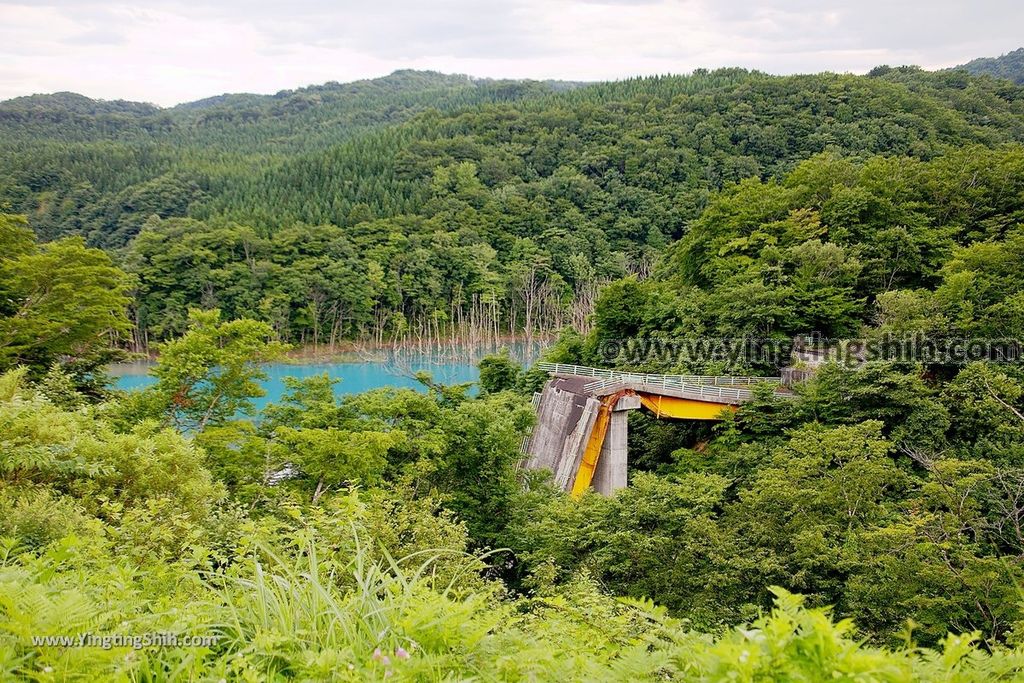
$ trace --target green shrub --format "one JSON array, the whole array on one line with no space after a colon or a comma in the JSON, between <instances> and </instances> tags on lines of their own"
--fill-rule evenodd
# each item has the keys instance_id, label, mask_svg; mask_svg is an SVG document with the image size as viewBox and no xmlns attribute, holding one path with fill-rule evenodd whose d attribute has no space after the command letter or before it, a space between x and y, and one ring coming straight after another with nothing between
<instances>
[{"instance_id":1,"label":"green shrub","mask_svg":"<svg viewBox=\"0 0 1024 683\"><path fill-rule=\"evenodd\" d=\"M582 574L562 588L511 601L489 590L459 591L460 572L444 584L429 580L437 560L446 554L472 573L483 559L459 553L422 552L397 560L386 552L375 562L369 547L355 537L355 552L324 555L314 543L281 555L266 546L221 579L202 581L182 566L170 570L176 581L161 584L162 596L146 592L149 582L131 580L135 572L123 558L100 558L71 538L55 544L39 555L0 553L0 675L37 680L344 680L656 681L1012 681L1024 676L1024 652L1002 649L980 650L974 634L946 637L938 649L880 649L861 644L850 620L834 622L826 610L804 608L802 599L777 588L774 609L752 623L716 636L695 632L648 601L616 600L604 594L593 580ZM141 634L153 631L218 637L209 647L75 648L32 645L31 636L95 634Z\"/></svg>"}]
</instances>

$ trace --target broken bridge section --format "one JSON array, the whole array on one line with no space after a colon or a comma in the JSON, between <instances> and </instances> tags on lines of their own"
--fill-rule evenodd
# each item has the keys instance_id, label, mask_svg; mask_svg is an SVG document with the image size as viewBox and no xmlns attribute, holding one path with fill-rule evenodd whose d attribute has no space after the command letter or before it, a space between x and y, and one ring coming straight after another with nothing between
<instances>
[{"instance_id":1,"label":"broken bridge section","mask_svg":"<svg viewBox=\"0 0 1024 683\"><path fill-rule=\"evenodd\" d=\"M520 467L534 470L547 469L553 471L555 484L564 490L580 495L591 486L599 493L607 495L626 486L628 465L628 412L644 407L660 418L712 420L721 419L723 411L732 410L753 397L751 386L764 382L780 384L779 377L752 377L642 374L572 365L541 363L537 366L553 376L545 385L536 402L537 421L532 434L524 444L524 458Z\"/></svg>"}]
</instances>

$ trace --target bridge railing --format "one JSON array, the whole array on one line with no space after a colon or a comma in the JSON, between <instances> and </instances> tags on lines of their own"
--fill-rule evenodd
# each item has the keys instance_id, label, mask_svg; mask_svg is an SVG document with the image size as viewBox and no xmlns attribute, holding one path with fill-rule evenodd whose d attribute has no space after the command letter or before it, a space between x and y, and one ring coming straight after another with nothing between
<instances>
[{"instance_id":1,"label":"bridge railing","mask_svg":"<svg viewBox=\"0 0 1024 683\"><path fill-rule=\"evenodd\" d=\"M554 374L569 375L589 377L611 377L617 374L616 371L599 368L569 364L542 362L538 362L537 367L541 370Z\"/></svg>"},{"instance_id":2,"label":"bridge railing","mask_svg":"<svg viewBox=\"0 0 1024 683\"><path fill-rule=\"evenodd\" d=\"M712 375L666 375L628 372L568 364L542 362L537 364L537 368L553 374L591 377L602 380L615 380L657 385L677 387L681 384L692 385L735 386L751 386L764 382L778 384L782 381L781 377L718 376ZM591 387L603 388L611 384L598 385L595 381L584 386L587 391L591 391Z\"/></svg>"},{"instance_id":3,"label":"bridge railing","mask_svg":"<svg viewBox=\"0 0 1024 683\"><path fill-rule=\"evenodd\" d=\"M722 385L696 384L679 380L670 376L631 375L625 374L615 377L596 380L585 385L583 389L589 393L599 394L605 391L617 388L628 388L649 393L663 393L667 391L685 394L695 398L724 403L737 403L749 400L754 396L752 391Z\"/></svg>"}]
</instances>

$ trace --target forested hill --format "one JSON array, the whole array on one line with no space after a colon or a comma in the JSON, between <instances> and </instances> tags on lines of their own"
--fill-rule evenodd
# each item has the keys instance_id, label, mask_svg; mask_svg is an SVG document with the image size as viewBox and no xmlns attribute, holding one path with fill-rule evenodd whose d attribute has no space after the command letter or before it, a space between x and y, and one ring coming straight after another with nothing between
<instances>
[{"instance_id":1,"label":"forested hill","mask_svg":"<svg viewBox=\"0 0 1024 683\"><path fill-rule=\"evenodd\" d=\"M1019 84L1024 83L1024 47L994 58L977 58L955 68L975 75L987 75L999 78L1007 79Z\"/></svg>"},{"instance_id":2,"label":"forested hill","mask_svg":"<svg viewBox=\"0 0 1024 683\"><path fill-rule=\"evenodd\" d=\"M81 233L92 244L123 251L122 263L139 276L137 316L140 334L159 337L181 332L189 305L218 306L228 315L270 319L286 340L301 341L365 334L436 333L468 321L506 330L584 320L599 284L630 273L646 274L666 245L682 236L713 193L744 178L776 178L817 153L859 158L885 154L928 160L969 145L991 148L1024 140L1024 88L955 71L938 73L884 66L865 76L827 74L781 77L734 69L588 85L486 81L410 71L348 86L330 85L266 97L239 95L158 112L110 102L90 114L85 104L69 96L15 100L0 107L0 201L27 217L41 239ZM35 105L66 116L32 114Z\"/></svg>"},{"instance_id":3,"label":"forested hill","mask_svg":"<svg viewBox=\"0 0 1024 683\"><path fill-rule=\"evenodd\" d=\"M327 146L369 126L399 122L426 108L453 109L487 101L514 99L580 86L569 81L504 81L426 71L401 70L381 78L345 83L334 82L266 95L240 93L215 96L166 108L138 102L96 100L69 92L20 97L0 102L0 129L6 137L44 140L92 142L105 139L166 141L183 147L205 147L214 144L233 151L289 151Z\"/></svg>"},{"instance_id":4,"label":"forested hill","mask_svg":"<svg viewBox=\"0 0 1024 683\"><path fill-rule=\"evenodd\" d=\"M1024 670L1024 373L1018 344L1024 330L1024 87L962 72L879 67L866 76L827 74L777 77L735 69L571 87L402 72L382 81L308 89L276 97L233 95L170 110L63 94L6 102L0 126L0 670L0 679L484 680L766 680L1017 681ZM503 354L481 360L476 397L462 384L339 396L327 375L287 381L284 397L257 412L265 364L281 359L289 343L324 348L343 338L477 341L555 328L563 332L544 361L678 374L779 374L794 337L819 331L863 364L825 363L783 396L765 384L719 420L666 420L637 410L629 419L629 486L613 496L568 497L548 476L517 468L534 416L530 400L548 376ZM54 648L32 637L155 633L222 635L211 647ZM160 340L152 385L135 393L107 391L104 369L133 338L139 351Z\"/></svg>"}]
</instances>

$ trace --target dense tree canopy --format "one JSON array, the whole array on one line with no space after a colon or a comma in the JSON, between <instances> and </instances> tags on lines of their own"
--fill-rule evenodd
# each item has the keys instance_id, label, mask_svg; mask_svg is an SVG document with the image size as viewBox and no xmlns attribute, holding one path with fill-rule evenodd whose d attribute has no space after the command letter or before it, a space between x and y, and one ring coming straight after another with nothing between
<instances>
[{"instance_id":1,"label":"dense tree canopy","mask_svg":"<svg viewBox=\"0 0 1024 683\"><path fill-rule=\"evenodd\" d=\"M721 422L660 420L639 410L630 416L630 486L611 496L566 496L545 473L517 469L533 419L529 396L548 378L500 353L480 363L479 392L420 376L421 389L384 389L341 398L328 376L288 380L284 397L256 412L265 362L280 358L289 343L321 349L348 339L476 340L562 329L545 360L667 372L778 373L790 356L723 355L673 342L750 339L780 342L815 332L847 345L916 334L931 340L1020 340L1024 333L1024 89L996 79L882 66L870 74L775 77L735 69L598 84L495 82L418 72L263 96L230 95L169 109L56 94L0 103L0 203L0 268L0 678L120 680L1018 680L1024 671L1024 374L1020 359L899 358L823 364L782 396L766 385ZM200 647L66 647L32 637L156 632L218 636ZM104 388L103 365L124 346L157 352L153 385L132 393Z\"/></svg>"},{"instance_id":2,"label":"dense tree canopy","mask_svg":"<svg viewBox=\"0 0 1024 683\"><path fill-rule=\"evenodd\" d=\"M129 326L125 308L129 301L127 276L113 265L109 256L98 249L87 248L79 237L73 237L38 245L23 217L0 214L0 239L5 247L0 259L0 368L9 368L22 363L40 370L58 360L80 360L83 366L95 366L110 355L106 354L119 333L128 332Z\"/></svg>"},{"instance_id":3,"label":"dense tree canopy","mask_svg":"<svg viewBox=\"0 0 1024 683\"><path fill-rule=\"evenodd\" d=\"M998 57L974 59L956 68L975 75L985 75L1013 81L1019 84L1024 82L1024 48L1019 48Z\"/></svg>"},{"instance_id":4,"label":"dense tree canopy","mask_svg":"<svg viewBox=\"0 0 1024 683\"><path fill-rule=\"evenodd\" d=\"M804 271L798 298L829 272L826 261L846 262L831 297L887 276L899 287L903 268L934 269L942 253L918 254L933 225L903 200L931 201L943 224L964 220L972 205L946 207L940 194L968 176L952 162L935 172L933 188L917 188L914 161L928 161L955 147L990 148L1024 139L1024 89L956 72L930 73L902 67L882 70L870 77L832 75L777 77L734 69L591 85L487 82L411 71L348 86L334 84L270 97L232 96L167 110L60 95L16 100L0 105L0 199L24 214L42 239L77 233L93 245L125 249L123 264L139 276L136 341L140 347L183 331L188 306L218 306L230 316L247 314L271 323L288 341L318 345L353 336L391 337L448 335L473 328L475 335L586 324L598 285L627 274L648 275L663 246L687 233L713 193L744 180L744 201L758 199L752 183L770 183L815 154L851 189L835 197L774 193L781 211L827 201L832 215L817 215L818 222L859 220L860 192L880 193L906 215L876 213L871 220L918 221L892 224L866 262L831 246L795 245L788 268ZM1011 150L1000 167L976 166L991 183L1018 170ZM793 216L793 237L814 238L814 216ZM863 239L863 230L830 238L837 244ZM810 312L801 325L822 323L822 312ZM1012 185L988 207L997 214ZM881 261L895 256L900 263L889 273ZM829 185L806 190L831 192L829 178L808 180ZM758 298L757 284L745 280L741 286ZM864 163L862 182L848 176ZM865 162L873 154L900 159ZM871 183L895 180L891 191Z\"/></svg>"}]
</instances>

